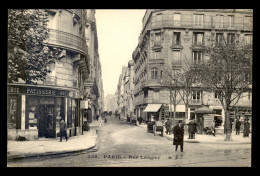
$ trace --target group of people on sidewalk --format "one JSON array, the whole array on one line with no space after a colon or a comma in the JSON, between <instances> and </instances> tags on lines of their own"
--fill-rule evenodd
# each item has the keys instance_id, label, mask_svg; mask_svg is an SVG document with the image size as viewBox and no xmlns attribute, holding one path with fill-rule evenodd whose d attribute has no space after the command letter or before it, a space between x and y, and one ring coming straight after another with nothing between
<instances>
[{"instance_id":1,"label":"group of people on sidewalk","mask_svg":"<svg viewBox=\"0 0 260 176\"><path fill-rule=\"evenodd\" d=\"M184 129L184 125L181 120L177 122L176 126L174 126L173 130L171 127L171 123L168 118L164 123L165 129L166 129L165 133L167 134L171 134L171 132L172 132L174 136L173 141L173 145L175 145L175 151L179 150L178 149L179 144L181 152L183 152L183 147ZM189 135L188 139L195 139L196 128L197 124L194 120L190 120L186 125L188 125L188 131ZM248 119L246 119L244 123L243 137L249 137L250 129L250 124ZM213 120L211 124L211 130L214 137L216 134L216 120ZM238 118L236 121L236 135L239 135L240 133L241 120L240 122Z\"/></svg>"}]
</instances>

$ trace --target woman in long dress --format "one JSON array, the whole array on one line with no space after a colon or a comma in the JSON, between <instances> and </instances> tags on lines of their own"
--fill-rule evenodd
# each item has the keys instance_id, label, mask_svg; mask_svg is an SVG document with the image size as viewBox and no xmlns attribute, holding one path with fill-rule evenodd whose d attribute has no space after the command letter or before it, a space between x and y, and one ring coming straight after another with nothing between
<instances>
[{"instance_id":1,"label":"woman in long dress","mask_svg":"<svg viewBox=\"0 0 260 176\"><path fill-rule=\"evenodd\" d=\"M249 137L250 128L250 124L247 119L246 122L245 121L244 126L243 137Z\"/></svg>"}]
</instances>

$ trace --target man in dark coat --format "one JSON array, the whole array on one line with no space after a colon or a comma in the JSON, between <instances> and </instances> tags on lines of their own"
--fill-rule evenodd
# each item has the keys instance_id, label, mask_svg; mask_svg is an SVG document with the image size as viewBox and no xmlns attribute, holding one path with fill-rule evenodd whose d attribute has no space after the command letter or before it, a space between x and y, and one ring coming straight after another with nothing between
<instances>
[{"instance_id":1,"label":"man in dark coat","mask_svg":"<svg viewBox=\"0 0 260 176\"><path fill-rule=\"evenodd\" d=\"M181 126L182 121L179 121L175 127L173 129L173 133L174 137L173 141L173 145L176 145L175 151L177 151L178 147L179 144L181 148L181 152L183 152L183 145L184 129L182 125Z\"/></svg>"},{"instance_id":2,"label":"man in dark coat","mask_svg":"<svg viewBox=\"0 0 260 176\"><path fill-rule=\"evenodd\" d=\"M240 129L241 123L238 117L236 120L235 129L236 127L236 135L239 135L240 133Z\"/></svg>"},{"instance_id":3,"label":"man in dark coat","mask_svg":"<svg viewBox=\"0 0 260 176\"><path fill-rule=\"evenodd\" d=\"M62 137L65 136L67 142L68 139L67 136L67 130L66 132L67 128L66 122L63 121L65 120L61 120L60 125L60 141L58 142L62 142Z\"/></svg>"},{"instance_id":4,"label":"man in dark coat","mask_svg":"<svg viewBox=\"0 0 260 176\"><path fill-rule=\"evenodd\" d=\"M195 124L194 120L190 120L188 124L186 125L188 125L188 129L189 137L188 139L192 139L195 138Z\"/></svg>"},{"instance_id":5,"label":"man in dark coat","mask_svg":"<svg viewBox=\"0 0 260 176\"><path fill-rule=\"evenodd\" d=\"M171 124L168 118L166 122L165 121L166 134L170 134Z\"/></svg>"}]
</instances>

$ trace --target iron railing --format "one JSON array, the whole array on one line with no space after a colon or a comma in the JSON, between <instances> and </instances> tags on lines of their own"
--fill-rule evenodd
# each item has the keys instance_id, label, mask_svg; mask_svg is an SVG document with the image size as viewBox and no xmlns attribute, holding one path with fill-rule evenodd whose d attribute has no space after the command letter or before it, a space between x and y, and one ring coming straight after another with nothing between
<instances>
[{"instance_id":1,"label":"iron railing","mask_svg":"<svg viewBox=\"0 0 260 176\"><path fill-rule=\"evenodd\" d=\"M82 38L80 37L67 32L65 32L58 30L53 29L49 29L49 37L46 42L46 43L54 45L58 45L62 47L68 48L74 50L75 50L84 54L87 55L87 48L86 41Z\"/></svg>"},{"instance_id":2,"label":"iron railing","mask_svg":"<svg viewBox=\"0 0 260 176\"><path fill-rule=\"evenodd\" d=\"M194 21L192 20L183 21L183 20L178 21L170 20L152 21L151 24L151 29L164 28L168 28L166 27L173 28L186 28L205 29L216 29L229 30L233 29L240 30L247 30L251 31L253 30L253 26L251 22L249 21L245 21L241 18L237 18L236 22L235 22L231 24L230 23L225 21L226 22L221 23L213 21L215 20L210 20L204 21L201 23L194 23ZM192 16L189 18L193 19Z\"/></svg>"}]
</instances>

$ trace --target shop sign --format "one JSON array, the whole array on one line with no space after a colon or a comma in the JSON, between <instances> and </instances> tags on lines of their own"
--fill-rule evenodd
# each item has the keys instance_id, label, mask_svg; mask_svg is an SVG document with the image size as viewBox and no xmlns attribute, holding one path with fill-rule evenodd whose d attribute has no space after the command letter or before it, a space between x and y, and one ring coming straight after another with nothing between
<instances>
[{"instance_id":1,"label":"shop sign","mask_svg":"<svg viewBox=\"0 0 260 176\"><path fill-rule=\"evenodd\" d=\"M8 86L7 92L11 94L13 93L17 93L29 95L38 95L53 96L57 96L68 97L72 95L70 92L70 91L65 90L61 90L46 88L41 87L21 86Z\"/></svg>"}]
</instances>

